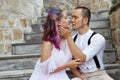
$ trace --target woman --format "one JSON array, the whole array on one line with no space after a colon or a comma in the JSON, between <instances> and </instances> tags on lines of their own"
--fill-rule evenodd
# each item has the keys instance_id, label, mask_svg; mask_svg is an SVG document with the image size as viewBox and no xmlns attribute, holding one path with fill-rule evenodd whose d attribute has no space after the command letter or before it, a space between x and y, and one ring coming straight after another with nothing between
<instances>
[{"instance_id":1,"label":"woman","mask_svg":"<svg viewBox=\"0 0 120 80\"><path fill-rule=\"evenodd\" d=\"M41 53L41 57L37 62L34 70L30 78L30 80L70 80L66 73L66 68L72 68L77 66L81 63L79 63L79 59L74 60L70 60L72 59L72 55L70 51L66 40L60 37L58 33L58 27L60 27L62 25L69 25L69 19L67 17L66 13L63 11L57 8L52 8L48 13L48 15L46 21L43 25L43 29L44 31L42 39L43 40ZM67 26L66 28L68 28Z\"/></svg>"}]
</instances>

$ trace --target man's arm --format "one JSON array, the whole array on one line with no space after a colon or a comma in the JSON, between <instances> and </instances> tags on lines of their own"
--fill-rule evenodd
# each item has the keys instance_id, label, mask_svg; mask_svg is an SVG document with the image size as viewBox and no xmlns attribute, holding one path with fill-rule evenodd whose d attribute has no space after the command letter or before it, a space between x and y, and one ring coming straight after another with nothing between
<instances>
[{"instance_id":1,"label":"man's arm","mask_svg":"<svg viewBox=\"0 0 120 80\"><path fill-rule=\"evenodd\" d=\"M73 40L72 36L70 34L67 38L68 44L73 56L75 59L80 58L80 61L85 62L86 58L86 57L83 53L76 45Z\"/></svg>"},{"instance_id":2,"label":"man's arm","mask_svg":"<svg viewBox=\"0 0 120 80\"><path fill-rule=\"evenodd\" d=\"M59 27L59 32L61 36L67 39L69 47L71 51L73 56L75 59L80 58L80 61L85 62L86 58L86 54L85 56L82 51L76 46L73 40L71 35L71 31L68 29L64 29L63 27Z\"/></svg>"}]
</instances>

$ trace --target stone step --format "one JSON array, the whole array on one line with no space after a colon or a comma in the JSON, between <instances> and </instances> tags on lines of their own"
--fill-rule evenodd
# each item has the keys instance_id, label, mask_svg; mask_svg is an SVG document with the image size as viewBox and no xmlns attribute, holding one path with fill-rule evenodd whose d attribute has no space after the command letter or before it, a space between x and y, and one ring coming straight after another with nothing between
<instances>
[{"instance_id":1,"label":"stone step","mask_svg":"<svg viewBox=\"0 0 120 80\"><path fill-rule=\"evenodd\" d=\"M44 33L40 32L35 33L37 32L32 32L30 33L24 33L24 36L25 42L36 42L40 43L42 39L42 34ZM106 37L111 37L111 30L107 28L103 27L105 28L92 28L92 30L94 30L96 32L101 34ZM72 35L76 34L78 32L76 31L72 31Z\"/></svg>"},{"instance_id":2,"label":"stone step","mask_svg":"<svg viewBox=\"0 0 120 80\"><path fill-rule=\"evenodd\" d=\"M41 43L42 41L42 32L37 33L33 32L29 33L24 33L24 39L26 43L32 43L30 44L37 43Z\"/></svg>"},{"instance_id":3,"label":"stone step","mask_svg":"<svg viewBox=\"0 0 120 80\"><path fill-rule=\"evenodd\" d=\"M29 80L29 78L31 74L33 71L33 69L28 69L24 70L19 70L5 71L0 71L0 80ZM119 78L120 74L120 64L116 63L114 64L105 64L105 68L108 74L116 80L120 80L120 76ZM70 78L74 77L73 73L68 69L66 69L66 71L68 75Z\"/></svg>"},{"instance_id":4,"label":"stone step","mask_svg":"<svg viewBox=\"0 0 120 80\"><path fill-rule=\"evenodd\" d=\"M89 23L90 28L104 28L104 27L109 29L110 27L110 21L108 20L96 20L94 21L90 21L90 25Z\"/></svg>"},{"instance_id":5,"label":"stone step","mask_svg":"<svg viewBox=\"0 0 120 80\"><path fill-rule=\"evenodd\" d=\"M109 10L102 10L98 12L92 12L91 15L91 21L94 20L101 20L105 19L103 20L109 19Z\"/></svg>"},{"instance_id":6,"label":"stone step","mask_svg":"<svg viewBox=\"0 0 120 80\"><path fill-rule=\"evenodd\" d=\"M33 54L29 55L18 55L4 56L0 57L0 72L3 71L16 70L30 69L33 69L36 62L40 57L40 54Z\"/></svg>"},{"instance_id":7,"label":"stone step","mask_svg":"<svg viewBox=\"0 0 120 80\"><path fill-rule=\"evenodd\" d=\"M29 69L25 70L19 70L5 71L1 71L0 74L0 80L29 80L29 78L33 70L34 69Z\"/></svg>"},{"instance_id":8,"label":"stone step","mask_svg":"<svg viewBox=\"0 0 120 80\"><path fill-rule=\"evenodd\" d=\"M101 19L98 18L98 19L92 19L90 20L90 24L89 25L91 28L104 28L104 27L109 29L110 28L110 21L109 18L101 18ZM35 24L32 26L33 31L39 32L39 31L44 31L42 30L42 25L45 22L45 19L43 21L39 23L39 25L38 24ZM39 27L37 28L37 26ZM35 29L36 27L37 29ZM39 31L38 31L39 28ZM39 19L39 18L38 18ZM42 20L42 19L41 19ZM72 25L71 25L72 26ZM35 26L35 27L34 27Z\"/></svg>"},{"instance_id":9,"label":"stone step","mask_svg":"<svg viewBox=\"0 0 120 80\"><path fill-rule=\"evenodd\" d=\"M0 71L15 70L29 69L33 69L36 62L40 57L40 53L37 54L35 53L31 54L27 54L17 55L1 56L0 57ZM115 55L116 57L114 49L108 49L107 51L106 49L103 57L104 61L105 64L112 63L116 62L116 58Z\"/></svg>"},{"instance_id":10,"label":"stone step","mask_svg":"<svg viewBox=\"0 0 120 80\"><path fill-rule=\"evenodd\" d=\"M42 36L38 34L33 36L37 37L35 39L32 35L28 35L26 36L30 38L26 39L26 43L22 43L12 44L12 54L15 55L13 54L17 55L19 54L19 55L23 54L27 54L40 53L41 47L41 43L43 42L39 40L41 40L40 36ZM106 37L106 43L105 47L106 49L110 49L114 48L113 43L112 45L112 41L110 37ZM38 39L38 37L39 37L39 38Z\"/></svg>"},{"instance_id":11,"label":"stone step","mask_svg":"<svg viewBox=\"0 0 120 80\"><path fill-rule=\"evenodd\" d=\"M40 53L41 47L41 45L42 41L36 42L38 41L34 40L34 37L31 41L31 39L29 40L27 41L29 42L23 43L12 44L12 54L16 54L18 53L25 54L23 53L29 54L36 53ZM114 47L112 43L112 42L111 38L106 38L106 42L105 49L113 49Z\"/></svg>"},{"instance_id":12,"label":"stone step","mask_svg":"<svg viewBox=\"0 0 120 80\"><path fill-rule=\"evenodd\" d=\"M92 28L92 30L98 33L99 33L105 37L105 38L113 36L110 34L112 34L110 29L106 28Z\"/></svg>"},{"instance_id":13,"label":"stone step","mask_svg":"<svg viewBox=\"0 0 120 80\"><path fill-rule=\"evenodd\" d=\"M41 43L37 43L33 42L34 43L31 42L29 43L22 43L16 44L12 44L12 54L14 55L18 55L31 54L39 54L41 50Z\"/></svg>"},{"instance_id":14,"label":"stone step","mask_svg":"<svg viewBox=\"0 0 120 80\"><path fill-rule=\"evenodd\" d=\"M115 49L106 49L104 52L103 58L103 62L106 64L112 63L116 62L117 58L116 60L116 56Z\"/></svg>"},{"instance_id":15,"label":"stone step","mask_svg":"<svg viewBox=\"0 0 120 80\"><path fill-rule=\"evenodd\" d=\"M98 20L96 21L103 20L109 20L109 10L102 10L98 12L92 12L91 15L91 21L95 21ZM38 17L37 21L38 21L39 24L44 23L46 19L47 15L46 15L48 13L44 13L45 15L42 15L42 17ZM69 14L68 15L68 16L71 20L71 15Z\"/></svg>"},{"instance_id":16,"label":"stone step","mask_svg":"<svg viewBox=\"0 0 120 80\"><path fill-rule=\"evenodd\" d=\"M92 14L91 14L90 26L91 28L103 28L103 27L110 28L109 10L102 10L98 12L92 12ZM42 27L41 27L43 23L45 22L46 19L46 15L44 15L42 17L38 17L37 21L38 21L38 24L34 24L32 25L32 28L34 32L44 31L42 30ZM37 26L40 26L38 28L36 28ZM68 15L71 18L71 15ZM38 25L39 24L39 25ZM34 26L35 26L35 27Z\"/></svg>"}]
</instances>

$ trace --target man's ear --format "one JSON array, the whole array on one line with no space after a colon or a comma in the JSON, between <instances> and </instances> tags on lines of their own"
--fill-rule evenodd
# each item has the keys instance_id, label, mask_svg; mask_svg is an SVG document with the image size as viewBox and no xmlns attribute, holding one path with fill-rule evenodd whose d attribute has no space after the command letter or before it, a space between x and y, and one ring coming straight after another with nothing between
<instances>
[{"instance_id":1,"label":"man's ear","mask_svg":"<svg viewBox=\"0 0 120 80\"><path fill-rule=\"evenodd\" d=\"M86 24L88 23L88 18L84 18L84 19L83 23Z\"/></svg>"}]
</instances>

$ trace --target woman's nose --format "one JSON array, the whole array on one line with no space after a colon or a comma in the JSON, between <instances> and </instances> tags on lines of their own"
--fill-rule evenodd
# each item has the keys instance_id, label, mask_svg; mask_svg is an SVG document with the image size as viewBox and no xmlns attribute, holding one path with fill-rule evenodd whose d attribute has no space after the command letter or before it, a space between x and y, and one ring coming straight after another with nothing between
<instances>
[{"instance_id":1,"label":"woman's nose","mask_svg":"<svg viewBox=\"0 0 120 80\"><path fill-rule=\"evenodd\" d=\"M69 22L71 22L71 18L72 20L71 16L68 16Z\"/></svg>"}]
</instances>

